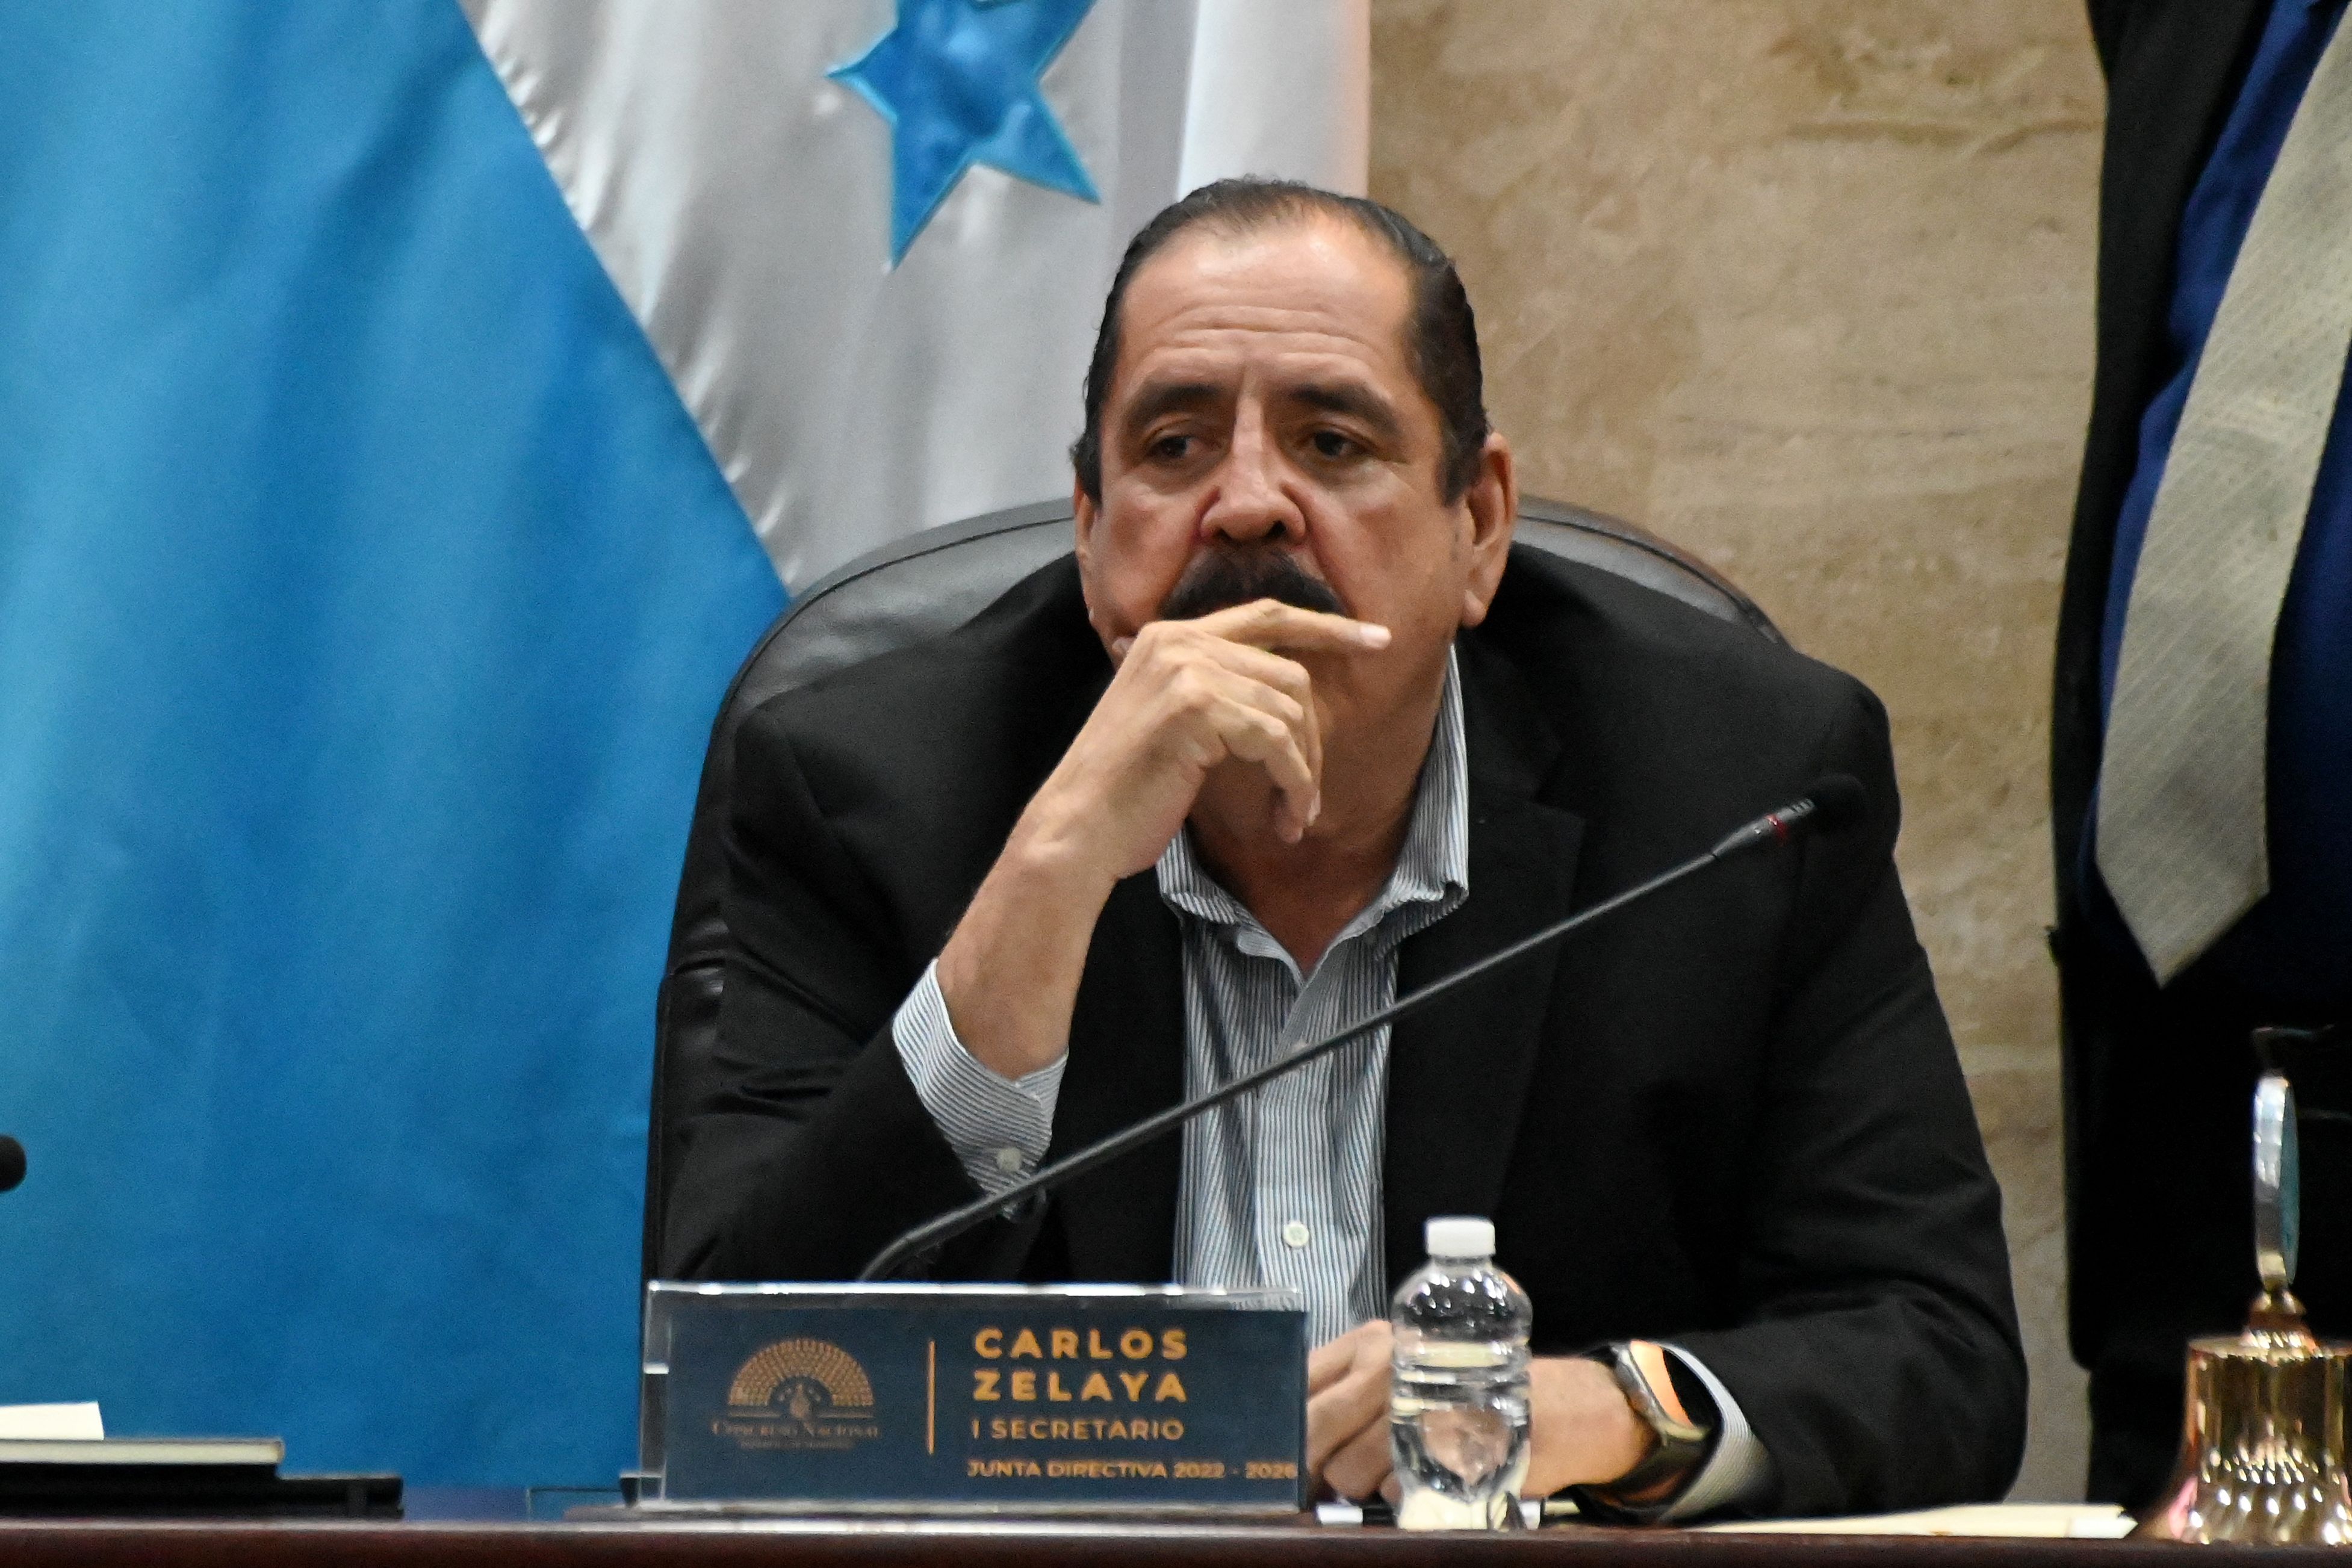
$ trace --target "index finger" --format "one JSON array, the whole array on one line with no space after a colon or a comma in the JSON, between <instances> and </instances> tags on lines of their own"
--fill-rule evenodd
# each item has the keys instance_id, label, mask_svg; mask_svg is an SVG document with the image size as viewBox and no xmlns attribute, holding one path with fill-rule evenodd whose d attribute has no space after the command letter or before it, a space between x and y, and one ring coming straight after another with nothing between
<instances>
[{"instance_id":1,"label":"index finger","mask_svg":"<svg viewBox=\"0 0 2352 1568\"><path fill-rule=\"evenodd\" d=\"M1388 1366L1372 1363L1355 1365L1345 1378L1307 1400L1307 1458L1310 1469L1319 1475L1331 1457L1360 1437L1385 1423L1390 1406Z\"/></svg>"},{"instance_id":2,"label":"index finger","mask_svg":"<svg viewBox=\"0 0 2352 1568\"><path fill-rule=\"evenodd\" d=\"M1358 652L1384 648L1391 641L1389 628L1345 616L1302 609L1274 599L1262 599L1201 617L1194 624L1218 637L1268 650Z\"/></svg>"},{"instance_id":3,"label":"index finger","mask_svg":"<svg viewBox=\"0 0 2352 1568\"><path fill-rule=\"evenodd\" d=\"M1370 1357L1384 1363L1387 1358L1386 1336L1390 1326L1386 1321L1374 1318L1310 1350L1308 1364L1309 1395L1320 1392L1339 1381L1355 1364Z\"/></svg>"},{"instance_id":4,"label":"index finger","mask_svg":"<svg viewBox=\"0 0 2352 1568\"><path fill-rule=\"evenodd\" d=\"M1340 1380L1354 1364L1356 1348L1349 1336L1343 1336L1311 1349L1308 1359L1308 1391L1310 1395L1319 1394Z\"/></svg>"}]
</instances>

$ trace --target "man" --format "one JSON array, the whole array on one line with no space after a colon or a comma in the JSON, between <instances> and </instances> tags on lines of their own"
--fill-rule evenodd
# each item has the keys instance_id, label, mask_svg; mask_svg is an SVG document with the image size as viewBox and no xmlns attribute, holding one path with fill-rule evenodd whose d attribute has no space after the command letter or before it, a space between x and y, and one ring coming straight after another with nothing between
<instances>
[{"instance_id":1,"label":"man","mask_svg":"<svg viewBox=\"0 0 2352 1568\"><path fill-rule=\"evenodd\" d=\"M2102 195L2096 384L2058 632L2052 752L2053 827L2066 1059L2072 1340L2091 1377L2090 1497L2143 1507L2163 1483L2179 1439L2185 1341L2237 1330L2256 1286L2250 1216L2250 1033L2259 1026L2322 1026L2352 1019L2352 474L2339 394L2352 309L2345 290L2352 115L2338 28L2344 0L2092 0L2091 18L2110 94ZM2352 1332L2352 1078L2326 1051L2287 1051L2305 1111L2302 1296L2322 1333Z\"/></svg>"},{"instance_id":2,"label":"man","mask_svg":"<svg viewBox=\"0 0 2352 1568\"><path fill-rule=\"evenodd\" d=\"M1139 234L1110 291L1076 449L1076 549L944 641L887 656L765 706L740 730L727 915L734 935L719 1037L731 1082L690 1116L667 1266L712 1278L845 1278L895 1234L1654 872L1835 770L1862 779L1872 803L1855 831L1723 867L1121 1162L940 1257L941 1275L1296 1286L1310 1310L1308 1459L1331 1490L1363 1497L1388 1477L1386 1294L1413 1265L1427 1215L1488 1214L1536 1309L1531 1494L1578 1484L1587 1503L1639 1516L1889 1508L1997 1493L2015 1469L2023 1379L1993 1183L1892 862L1896 797L1881 710L1854 682L1726 623L1602 574L1509 554L1517 501L1509 444L1486 428L1470 305L1443 253L1388 209L1296 186L1234 181L1188 196ZM1707 1428L1705 1448L1676 1450L1633 1412L1623 1375ZM1576 1354L1641 1337L1675 1347L1594 1360Z\"/></svg>"}]
</instances>

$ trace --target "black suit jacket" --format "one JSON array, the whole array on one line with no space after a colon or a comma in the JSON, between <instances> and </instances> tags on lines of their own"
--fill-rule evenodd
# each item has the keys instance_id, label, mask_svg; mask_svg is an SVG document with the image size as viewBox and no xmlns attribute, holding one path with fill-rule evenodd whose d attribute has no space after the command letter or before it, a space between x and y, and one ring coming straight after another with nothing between
<instances>
[{"instance_id":1,"label":"black suit jacket","mask_svg":"<svg viewBox=\"0 0 2352 1568\"><path fill-rule=\"evenodd\" d=\"M2020 1455L2024 1384L1994 1182L1891 858L1898 809L1882 709L1851 679L1646 590L1521 549L1485 626L1460 638L1470 786L1469 895L1459 910L1402 946L1399 985L1406 989L1684 857L1832 770L1862 779L1873 804L1858 829L1726 865L1394 1028L1382 1192L1391 1281L1415 1267L1423 1219L1436 1212L1494 1216L1503 1263L1532 1293L1538 1352L1636 1335L1671 1338L1697 1354L1731 1390L1776 1460L1781 1511L1893 1508L1999 1494ZM893 1235L975 1194L901 1069L889 1022L1110 676L1066 559L1031 578L963 630L773 699L740 728L726 916L735 936L719 1035L725 1085L693 1109L669 1220L669 1273L714 1278L848 1278ZM1099 920L1077 1000L1052 1148L1063 1154L1181 1097L1184 1055L1179 931L1149 872L1119 883ZM1071 1186L1026 1229L1003 1225L946 1254L940 1271L959 1276L1159 1281L1170 1279L1181 1149L1169 1139Z\"/></svg>"},{"instance_id":2,"label":"black suit jacket","mask_svg":"<svg viewBox=\"0 0 2352 1568\"><path fill-rule=\"evenodd\" d=\"M2060 966L2066 1075L2071 1341L2077 1359L2095 1369L2110 1357L2115 1322L2140 1310L2146 1291L2134 1261L2165 1228L2231 1236L2228 1215L2144 1213L2153 1189L2140 1177L2137 1146L2157 1134L2146 1097L2163 1092L2236 1100L2251 1069L2242 1020L2229 1005L2161 1001L2147 967L2093 936L2080 870L2082 843L2100 755L2099 650L2119 509L2137 463L2139 424L2149 401L2178 369L2167 332L2182 213L2239 92L2269 10L2267 0L2090 0L2091 25L2110 89L2101 185L2095 395L2063 589L2054 670L2051 756L2052 834L2057 895L2053 946ZM2216 1332L2228 1322L2228 1301L2253 1285L2250 1269L2215 1269L2181 1292L2201 1298L2180 1332ZM2178 1335L2133 1354L2158 1378L2178 1376ZM2167 1031L2211 1037L2182 1040L2180 1061L2158 1053L2154 1042ZM2230 1155L2243 1180L2242 1109ZM2152 1428L2172 1419L2168 1408L2146 1417ZM2200 1177L2189 1185L2242 1198Z\"/></svg>"}]
</instances>

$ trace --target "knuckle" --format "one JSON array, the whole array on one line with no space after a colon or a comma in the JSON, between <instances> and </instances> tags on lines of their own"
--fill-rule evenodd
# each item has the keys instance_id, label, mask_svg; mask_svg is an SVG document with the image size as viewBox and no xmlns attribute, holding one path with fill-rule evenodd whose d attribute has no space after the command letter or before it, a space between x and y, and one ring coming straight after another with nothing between
<instances>
[{"instance_id":1,"label":"knuckle","mask_svg":"<svg viewBox=\"0 0 2352 1568\"><path fill-rule=\"evenodd\" d=\"M1140 656L1155 664L1183 658L1189 645L1198 634L1192 622L1156 621L1145 624L1138 631L1129 658Z\"/></svg>"},{"instance_id":2,"label":"knuckle","mask_svg":"<svg viewBox=\"0 0 2352 1568\"><path fill-rule=\"evenodd\" d=\"M1187 664L1177 668L1169 678L1169 689L1172 696L1184 706L1194 708L1205 707L1214 697L1214 685L1205 672L1196 665Z\"/></svg>"}]
</instances>

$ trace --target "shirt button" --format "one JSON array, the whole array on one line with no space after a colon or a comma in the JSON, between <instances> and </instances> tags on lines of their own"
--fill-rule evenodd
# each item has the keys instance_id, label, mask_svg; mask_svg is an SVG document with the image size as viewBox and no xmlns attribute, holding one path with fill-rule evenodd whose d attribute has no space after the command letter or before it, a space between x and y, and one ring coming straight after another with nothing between
<instances>
[{"instance_id":1,"label":"shirt button","mask_svg":"<svg viewBox=\"0 0 2352 1568\"><path fill-rule=\"evenodd\" d=\"M1016 1148L1006 1146L997 1149L993 1157L995 1166L1000 1172L1010 1175L1019 1172L1023 1164L1023 1156Z\"/></svg>"},{"instance_id":2,"label":"shirt button","mask_svg":"<svg viewBox=\"0 0 2352 1568\"><path fill-rule=\"evenodd\" d=\"M1307 1245L1311 1238L1310 1228L1303 1222L1293 1218L1283 1226L1280 1234L1284 1243L1294 1249L1303 1249Z\"/></svg>"}]
</instances>

